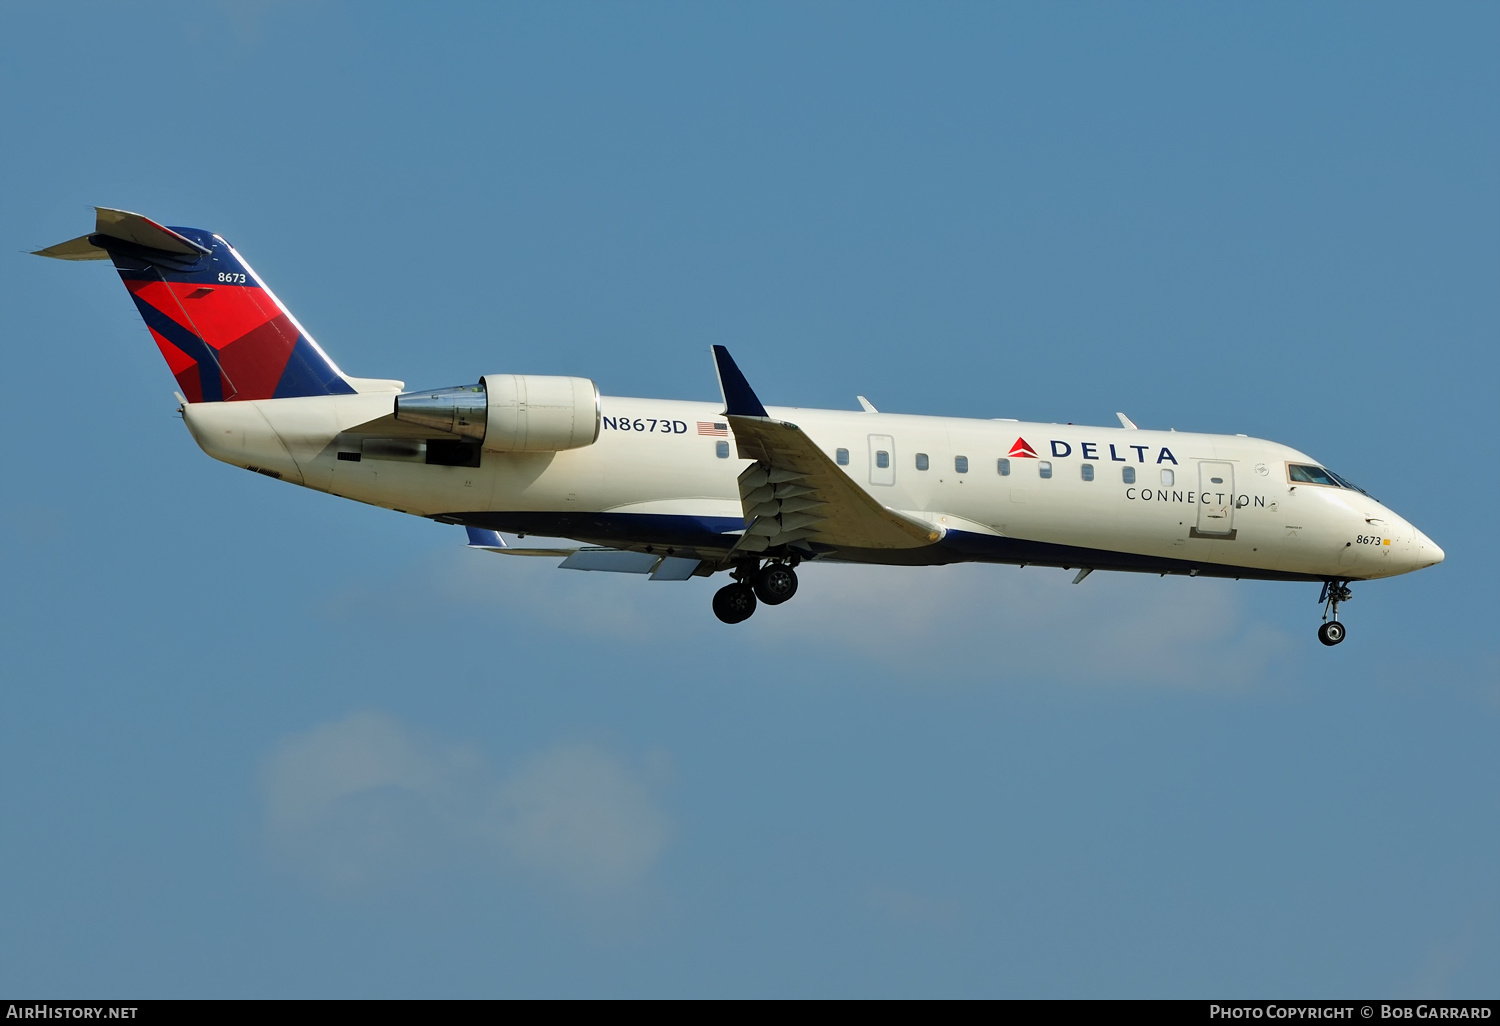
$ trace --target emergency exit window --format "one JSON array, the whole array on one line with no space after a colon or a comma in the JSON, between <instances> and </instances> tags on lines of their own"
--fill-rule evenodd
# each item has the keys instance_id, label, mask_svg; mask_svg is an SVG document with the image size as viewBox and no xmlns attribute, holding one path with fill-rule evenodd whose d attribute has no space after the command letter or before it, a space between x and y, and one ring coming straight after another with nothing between
<instances>
[{"instance_id":1,"label":"emergency exit window","mask_svg":"<svg viewBox=\"0 0 1500 1026\"><path fill-rule=\"evenodd\" d=\"M882 450L877 450L875 454L875 463L877 468L886 469L890 467L890 455L888 451Z\"/></svg>"}]
</instances>

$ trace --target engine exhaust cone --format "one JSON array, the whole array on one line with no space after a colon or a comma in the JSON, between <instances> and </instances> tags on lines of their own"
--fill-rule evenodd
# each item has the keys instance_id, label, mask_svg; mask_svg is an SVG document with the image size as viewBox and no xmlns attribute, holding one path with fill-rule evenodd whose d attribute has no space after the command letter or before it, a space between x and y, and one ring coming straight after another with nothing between
<instances>
[{"instance_id":1,"label":"engine exhaust cone","mask_svg":"<svg viewBox=\"0 0 1500 1026\"><path fill-rule=\"evenodd\" d=\"M394 416L396 420L437 431L450 433L482 441L485 437L488 407L485 388L480 385L459 386L398 395L395 399Z\"/></svg>"}]
</instances>

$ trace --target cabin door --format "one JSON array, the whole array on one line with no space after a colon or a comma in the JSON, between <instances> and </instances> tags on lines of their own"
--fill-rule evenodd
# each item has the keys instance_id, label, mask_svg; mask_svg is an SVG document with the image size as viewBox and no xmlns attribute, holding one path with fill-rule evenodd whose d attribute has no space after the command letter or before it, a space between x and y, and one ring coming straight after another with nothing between
<instances>
[{"instance_id":1,"label":"cabin door","mask_svg":"<svg viewBox=\"0 0 1500 1026\"><path fill-rule=\"evenodd\" d=\"M1197 498L1197 517L1194 535L1223 538L1233 537L1234 489L1234 467L1233 463L1214 461L1200 461L1199 466L1199 488Z\"/></svg>"},{"instance_id":2,"label":"cabin door","mask_svg":"<svg viewBox=\"0 0 1500 1026\"><path fill-rule=\"evenodd\" d=\"M869 435L870 483L874 485L894 485L894 441L891 435Z\"/></svg>"}]
</instances>

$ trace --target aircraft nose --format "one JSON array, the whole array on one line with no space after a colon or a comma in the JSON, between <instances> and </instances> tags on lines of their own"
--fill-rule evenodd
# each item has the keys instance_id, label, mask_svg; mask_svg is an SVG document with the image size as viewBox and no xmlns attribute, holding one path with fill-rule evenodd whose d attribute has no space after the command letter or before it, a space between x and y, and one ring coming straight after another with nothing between
<instances>
[{"instance_id":1,"label":"aircraft nose","mask_svg":"<svg viewBox=\"0 0 1500 1026\"><path fill-rule=\"evenodd\" d=\"M1420 568L1435 565L1444 561L1445 555L1444 551L1420 531L1416 531L1414 548L1417 562Z\"/></svg>"}]
</instances>

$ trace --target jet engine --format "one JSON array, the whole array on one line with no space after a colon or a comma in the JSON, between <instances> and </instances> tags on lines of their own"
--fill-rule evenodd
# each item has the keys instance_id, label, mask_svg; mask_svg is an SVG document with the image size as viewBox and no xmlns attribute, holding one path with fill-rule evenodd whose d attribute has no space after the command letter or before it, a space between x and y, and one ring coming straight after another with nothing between
<instances>
[{"instance_id":1,"label":"jet engine","mask_svg":"<svg viewBox=\"0 0 1500 1026\"><path fill-rule=\"evenodd\" d=\"M499 374L483 376L478 384L400 394L395 398L394 417L399 421L480 441L485 450L501 452L547 452L585 447L597 440L601 426L600 399L596 385L589 379L571 377Z\"/></svg>"}]
</instances>

